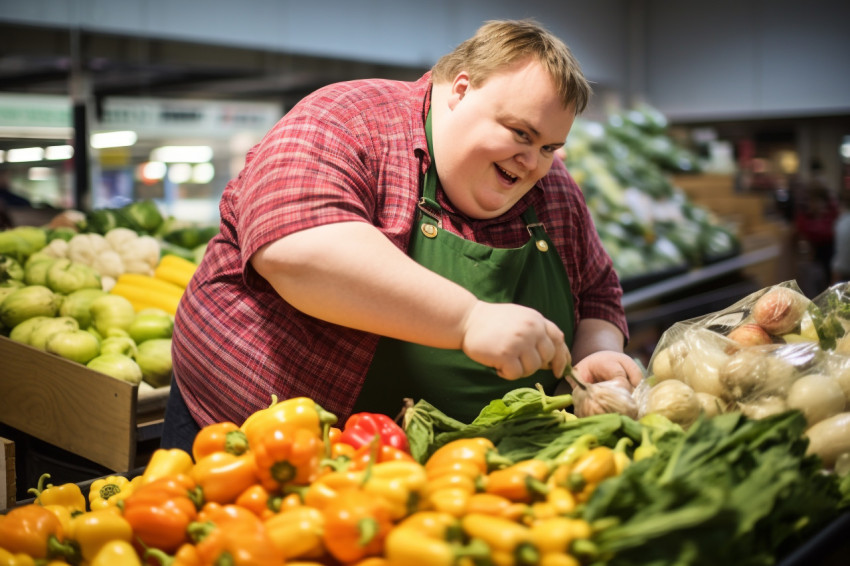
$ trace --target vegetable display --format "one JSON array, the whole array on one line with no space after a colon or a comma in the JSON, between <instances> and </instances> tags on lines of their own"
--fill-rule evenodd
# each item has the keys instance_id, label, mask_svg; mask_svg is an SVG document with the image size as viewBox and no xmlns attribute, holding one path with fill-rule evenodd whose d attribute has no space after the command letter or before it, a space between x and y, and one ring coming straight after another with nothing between
<instances>
[{"instance_id":1,"label":"vegetable display","mask_svg":"<svg viewBox=\"0 0 850 566\"><path fill-rule=\"evenodd\" d=\"M615 268L625 288L634 288L649 281L648 277L669 274L730 257L738 253L740 245L737 235L725 226L706 209L693 203L682 190L673 184L670 175L674 173L696 173L700 171L700 159L672 139L667 129L667 121L661 113L645 104L635 108L613 113L604 121L576 119L567 142L565 164L583 192L604 247L613 260Z\"/></svg>"},{"instance_id":2,"label":"vegetable display","mask_svg":"<svg viewBox=\"0 0 850 566\"><path fill-rule=\"evenodd\" d=\"M807 453L806 416L796 409L756 420L734 411L711 418L701 413L687 430L655 412L637 420L610 412L581 418L567 412L572 396L548 397L538 389L520 388L493 402L470 424L456 422L422 399L407 407L403 426L369 413L356 413L340 429L335 416L307 397L276 400L241 423L212 423L195 436L191 454L178 449L156 449L140 476L111 476L94 481L86 494L75 484L37 486L35 500L0 516L0 560L50 560L52 564L158 564L162 565L287 564L339 566L480 565L700 565L720 560L731 565L774 564L840 516L850 504L850 476L825 472L820 456ZM390 447L407 457L380 459L383 447Z\"/></svg>"},{"instance_id":3,"label":"vegetable display","mask_svg":"<svg viewBox=\"0 0 850 566\"><path fill-rule=\"evenodd\" d=\"M62 230L27 226L0 232L0 335L86 366L91 369L134 384L145 384L155 388L170 385L172 366L170 344L176 310L187 285L197 268L197 263L161 249L172 230L179 231L179 241L192 242L190 234L195 230L195 241L211 238L217 230L195 228L166 219L153 220L155 207L140 205L128 209L134 221L91 221L78 227L96 231L82 232L68 228ZM105 213L96 210L89 218L106 218ZM153 225L163 232L145 231Z\"/></svg>"}]
</instances>

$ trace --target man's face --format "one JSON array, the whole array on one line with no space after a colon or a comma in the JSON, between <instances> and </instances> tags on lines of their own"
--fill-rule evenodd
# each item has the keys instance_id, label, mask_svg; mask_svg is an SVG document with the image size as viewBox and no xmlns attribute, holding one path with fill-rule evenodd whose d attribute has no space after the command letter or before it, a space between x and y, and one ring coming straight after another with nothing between
<instances>
[{"instance_id":1,"label":"man's face","mask_svg":"<svg viewBox=\"0 0 850 566\"><path fill-rule=\"evenodd\" d=\"M466 73L460 72L451 84L445 109L436 114L441 122L435 122L434 147L436 166L442 186L453 205L468 216L479 219L494 218L506 212L531 189L533 185L549 171L557 149L563 145L575 119L574 108L563 108L550 77L536 60L528 59L491 76L483 85L473 88Z\"/></svg>"}]
</instances>

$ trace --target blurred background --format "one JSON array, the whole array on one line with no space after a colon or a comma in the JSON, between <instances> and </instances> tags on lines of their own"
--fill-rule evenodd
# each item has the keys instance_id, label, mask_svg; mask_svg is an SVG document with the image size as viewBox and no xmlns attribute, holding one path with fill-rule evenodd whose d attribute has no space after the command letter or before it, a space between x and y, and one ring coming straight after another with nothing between
<instances>
[{"instance_id":1,"label":"blurred background","mask_svg":"<svg viewBox=\"0 0 850 566\"><path fill-rule=\"evenodd\" d=\"M667 0L524 1L433 0L427 4L384 0L241 0L0 0L0 188L10 200L25 199L29 206L14 221L35 224L63 209L92 210L151 198L169 215L191 222L217 224L219 198L228 180L239 172L248 149L305 94L330 82L368 77L414 80L488 19L533 17L570 45L596 90L590 106L574 129L565 159L586 193L597 223L628 290L688 268L704 266L717 258L775 244L774 262L761 266L759 284L798 277L810 296L828 284L828 274L817 272L814 248L797 230L794 217L807 200L807 187L817 181L835 198L850 184L850 36L850 2L835 0L720 0L710 3ZM697 240L721 237L714 250L696 249ZM704 224L715 228L710 237L697 233Z\"/></svg>"}]
</instances>

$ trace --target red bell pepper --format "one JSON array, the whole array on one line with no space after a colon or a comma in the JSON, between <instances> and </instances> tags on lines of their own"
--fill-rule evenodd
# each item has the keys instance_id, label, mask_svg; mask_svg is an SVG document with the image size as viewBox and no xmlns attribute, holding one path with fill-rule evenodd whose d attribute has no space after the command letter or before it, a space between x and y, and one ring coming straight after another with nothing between
<instances>
[{"instance_id":1,"label":"red bell pepper","mask_svg":"<svg viewBox=\"0 0 850 566\"><path fill-rule=\"evenodd\" d=\"M390 446L409 453L409 444L405 431L392 419L385 414L361 412L351 415L347 420L341 436L341 441L357 448L369 446L375 436L379 437L381 446Z\"/></svg>"}]
</instances>

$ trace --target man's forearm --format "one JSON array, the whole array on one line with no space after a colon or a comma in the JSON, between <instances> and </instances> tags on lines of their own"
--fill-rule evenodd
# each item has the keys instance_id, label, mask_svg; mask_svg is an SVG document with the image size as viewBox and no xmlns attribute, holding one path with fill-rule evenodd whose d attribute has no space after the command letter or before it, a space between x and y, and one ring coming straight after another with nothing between
<instances>
[{"instance_id":1,"label":"man's forearm","mask_svg":"<svg viewBox=\"0 0 850 566\"><path fill-rule=\"evenodd\" d=\"M409 258L373 226L358 222L348 222L320 226L293 234L261 248L252 258L252 265L278 292L290 304L309 315L340 325L440 348L460 348L462 344L464 319L476 301L474 295L460 286L426 269Z\"/></svg>"},{"instance_id":2,"label":"man's forearm","mask_svg":"<svg viewBox=\"0 0 850 566\"><path fill-rule=\"evenodd\" d=\"M609 351L622 352L624 347L624 336L617 326L607 321L600 319L583 319L576 327L573 343L571 350L573 366L589 355L598 351Z\"/></svg>"}]
</instances>

